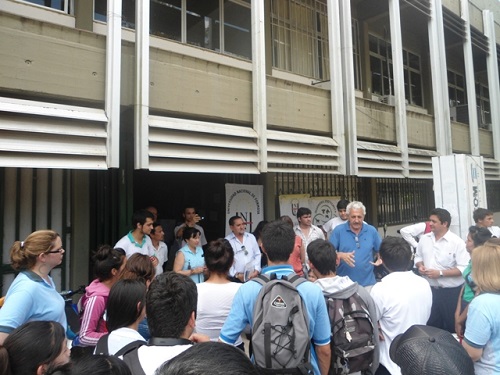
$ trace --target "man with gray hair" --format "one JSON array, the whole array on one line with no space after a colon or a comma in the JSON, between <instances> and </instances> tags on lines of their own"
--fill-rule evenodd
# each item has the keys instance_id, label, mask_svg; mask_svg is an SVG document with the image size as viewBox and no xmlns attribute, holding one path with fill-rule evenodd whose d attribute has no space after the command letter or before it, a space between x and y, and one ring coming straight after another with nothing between
<instances>
[{"instance_id":1,"label":"man with gray hair","mask_svg":"<svg viewBox=\"0 0 500 375\"><path fill-rule=\"evenodd\" d=\"M348 220L346 223L337 226L330 237L330 241L334 246L341 261L338 267L337 274L341 276L349 276L351 280L358 282L361 286L370 286L375 284L374 267L381 264L378 254L381 242L381 239L375 227L364 222L366 211L365 205L358 201L354 201L349 204L346 209ZM376 261L374 263L374 253L376 257Z\"/></svg>"}]
</instances>

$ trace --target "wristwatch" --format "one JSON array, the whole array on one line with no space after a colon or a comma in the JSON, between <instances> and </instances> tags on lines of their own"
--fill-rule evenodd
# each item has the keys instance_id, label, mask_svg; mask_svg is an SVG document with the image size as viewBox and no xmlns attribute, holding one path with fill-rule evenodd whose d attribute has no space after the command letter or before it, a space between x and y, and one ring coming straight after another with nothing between
<instances>
[{"instance_id":1,"label":"wristwatch","mask_svg":"<svg viewBox=\"0 0 500 375\"><path fill-rule=\"evenodd\" d=\"M441 269L439 272L439 276L441 277L445 276L443 274L443 272Z\"/></svg>"}]
</instances>

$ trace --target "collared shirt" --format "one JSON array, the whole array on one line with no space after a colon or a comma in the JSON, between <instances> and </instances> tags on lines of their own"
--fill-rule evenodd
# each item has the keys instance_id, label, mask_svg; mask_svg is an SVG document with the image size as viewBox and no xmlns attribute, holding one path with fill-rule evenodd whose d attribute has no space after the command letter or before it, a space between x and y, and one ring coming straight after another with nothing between
<instances>
[{"instance_id":1,"label":"collared shirt","mask_svg":"<svg viewBox=\"0 0 500 375\"><path fill-rule=\"evenodd\" d=\"M228 316L222 328L219 340L233 345L247 324L252 325L255 302L262 287L259 283L250 281L242 285L239 289L234 298L232 307ZM310 282L306 281L299 285L297 289L303 300L307 310L309 319L309 337L314 345L324 346L329 344L331 332L330 321L322 291L319 287ZM293 272L293 267L287 264L265 267L263 273L268 274L275 273L280 278ZM314 374L319 375L319 370L316 354L311 344L311 362L314 368Z\"/></svg>"},{"instance_id":2,"label":"collared shirt","mask_svg":"<svg viewBox=\"0 0 500 375\"><path fill-rule=\"evenodd\" d=\"M466 250L465 243L462 239L448 229L445 235L436 241L434 233L427 233L421 238L418 244L415 257L415 264L422 262L427 269L446 270L456 268L463 272L467 266L470 260L470 256ZM447 288L457 287L463 284L464 280L461 275L450 277L441 277L437 279L427 279L431 286L437 286Z\"/></svg>"},{"instance_id":3,"label":"collared shirt","mask_svg":"<svg viewBox=\"0 0 500 375\"><path fill-rule=\"evenodd\" d=\"M131 230L127 235L123 237L115 244L114 248L122 248L125 252L127 258L136 253L150 256L154 256L154 249L151 240L149 236L145 235L141 243L137 243L134 238Z\"/></svg>"},{"instance_id":4,"label":"collared shirt","mask_svg":"<svg viewBox=\"0 0 500 375\"><path fill-rule=\"evenodd\" d=\"M168 246L163 241L159 241L159 243L158 248L155 248L153 244L152 247L154 252L154 256L158 259L158 264L156 268L156 272L155 276L157 276L163 273L163 265L168 259Z\"/></svg>"},{"instance_id":5,"label":"collared shirt","mask_svg":"<svg viewBox=\"0 0 500 375\"><path fill-rule=\"evenodd\" d=\"M229 271L229 275L233 276L237 273L243 273L252 269L259 271L261 271L261 255L259 247L255 238L252 234L245 232L243 236L243 243L236 237L234 233L231 233L224 238L229 241L234 251L234 262Z\"/></svg>"},{"instance_id":6,"label":"collared shirt","mask_svg":"<svg viewBox=\"0 0 500 375\"><path fill-rule=\"evenodd\" d=\"M24 270L18 274L7 292L4 305L0 310L0 332L10 333L16 328L29 321L51 320L60 323L66 331L67 326L67 322L64 308L65 304L64 300L55 288L53 281L49 276L49 284L37 274L29 270Z\"/></svg>"},{"instance_id":7,"label":"collared shirt","mask_svg":"<svg viewBox=\"0 0 500 375\"><path fill-rule=\"evenodd\" d=\"M351 267L344 262L341 262L337 270L337 275L344 276L349 276L351 280L358 282L361 286L367 286L375 284L376 280L373 271L374 267L371 263L374 259L374 252L378 253L381 242L380 236L375 228L369 224L363 223L359 234L356 235L350 228L349 222L337 226L333 232L330 241L338 252L342 252L349 253L354 251L354 258L355 262L354 267Z\"/></svg>"}]
</instances>

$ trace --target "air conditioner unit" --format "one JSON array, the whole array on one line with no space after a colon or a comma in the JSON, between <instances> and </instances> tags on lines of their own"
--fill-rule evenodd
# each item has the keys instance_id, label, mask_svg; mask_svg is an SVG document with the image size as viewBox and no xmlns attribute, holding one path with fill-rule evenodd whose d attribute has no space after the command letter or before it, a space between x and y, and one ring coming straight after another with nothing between
<instances>
[{"instance_id":1,"label":"air conditioner unit","mask_svg":"<svg viewBox=\"0 0 500 375\"><path fill-rule=\"evenodd\" d=\"M395 97L396 96L392 95L381 96L381 102L388 105L393 106L395 106Z\"/></svg>"}]
</instances>

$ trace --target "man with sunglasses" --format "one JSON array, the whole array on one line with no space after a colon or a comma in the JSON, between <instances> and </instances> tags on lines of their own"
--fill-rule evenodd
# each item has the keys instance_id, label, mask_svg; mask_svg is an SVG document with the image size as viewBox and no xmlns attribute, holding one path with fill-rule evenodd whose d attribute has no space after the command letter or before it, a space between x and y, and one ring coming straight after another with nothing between
<instances>
[{"instance_id":1,"label":"man with sunglasses","mask_svg":"<svg viewBox=\"0 0 500 375\"><path fill-rule=\"evenodd\" d=\"M229 219L229 225L232 233L225 237L228 240L232 247L234 252L234 262L229 271L230 276L241 282L245 282L257 276L261 270L261 253L255 237L246 231L246 224L240 216L234 216Z\"/></svg>"},{"instance_id":2,"label":"man with sunglasses","mask_svg":"<svg viewBox=\"0 0 500 375\"><path fill-rule=\"evenodd\" d=\"M376 228L364 222L364 218L366 213L366 208L361 202L355 201L349 204L346 209L348 220L346 223L337 226L330 237L330 241L337 251L337 255L340 259L340 263L338 267L337 274L341 276L349 276L351 280L358 282L361 286L370 286L376 283L374 272L374 267L381 264L378 253L380 248L381 240ZM374 263L374 254L376 260Z\"/></svg>"}]
</instances>

